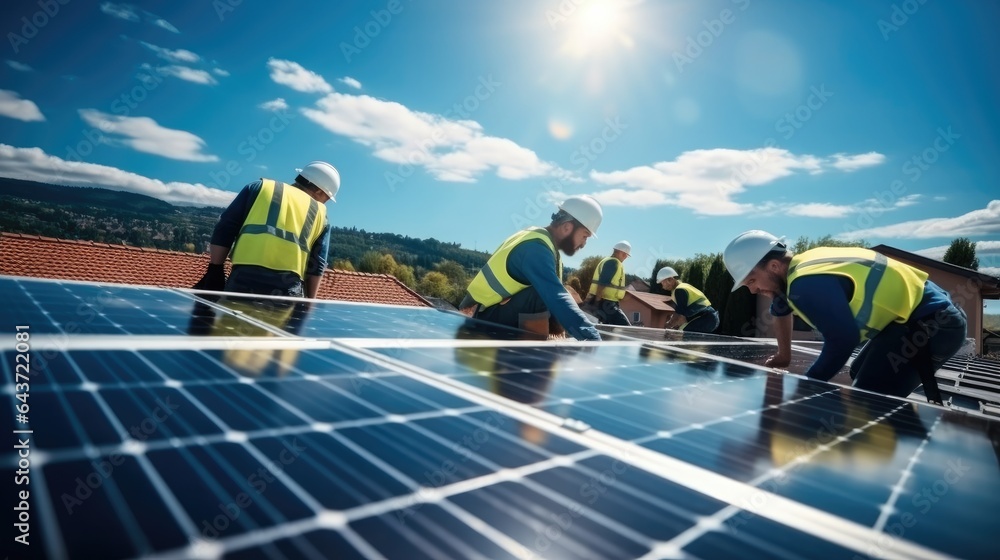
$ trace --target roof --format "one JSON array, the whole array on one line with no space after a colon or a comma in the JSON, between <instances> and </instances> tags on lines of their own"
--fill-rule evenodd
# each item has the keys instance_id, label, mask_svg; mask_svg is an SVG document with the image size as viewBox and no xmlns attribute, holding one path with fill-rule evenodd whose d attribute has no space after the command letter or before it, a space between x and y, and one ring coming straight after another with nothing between
<instances>
[{"instance_id":1,"label":"roof","mask_svg":"<svg viewBox=\"0 0 1000 560\"><path fill-rule=\"evenodd\" d=\"M15 276L188 288L194 285L203 275L208 263L208 255L85 241L58 239L33 235L0 233L0 274ZM391 275L375 274L328 269L324 275L317 295L319 299L428 307L433 305Z\"/></svg>"},{"instance_id":2,"label":"roof","mask_svg":"<svg viewBox=\"0 0 1000 560\"><path fill-rule=\"evenodd\" d=\"M941 261L885 245L878 245L870 249L887 256L911 261L922 266L943 271L976 281L979 285L981 294L984 298L991 299L1000 298L1000 278L993 277L970 269Z\"/></svg>"},{"instance_id":3,"label":"roof","mask_svg":"<svg viewBox=\"0 0 1000 560\"><path fill-rule=\"evenodd\" d=\"M637 278L628 283L626 289L628 290L646 292L650 292L650 285L645 281L639 278Z\"/></svg>"},{"instance_id":4,"label":"roof","mask_svg":"<svg viewBox=\"0 0 1000 560\"><path fill-rule=\"evenodd\" d=\"M636 298L643 304L655 310L668 311L672 311L674 308L667 303L670 298L665 294L656 294L644 292L630 291L626 291L626 297L631 296Z\"/></svg>"}]
</instances>

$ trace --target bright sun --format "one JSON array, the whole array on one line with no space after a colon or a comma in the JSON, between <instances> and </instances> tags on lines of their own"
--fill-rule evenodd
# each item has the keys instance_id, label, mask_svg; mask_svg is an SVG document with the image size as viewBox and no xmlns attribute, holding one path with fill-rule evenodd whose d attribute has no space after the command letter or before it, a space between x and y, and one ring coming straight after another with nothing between
<instances>
[{"instance_id":1,"label":"bright sun","mask_svg":"<svg viewBox=\"0 0 1000 560\"><path fill-rule=\"evenodd\" d=\"M567 35L563 50L572 55L580 57L593 55L618 47L631 48L633 42L626 32L628 24L623 8L628 3L612 0L592 0L580 6L572 13L567 15L565 23Z\"/></svg>"}]
</instances>

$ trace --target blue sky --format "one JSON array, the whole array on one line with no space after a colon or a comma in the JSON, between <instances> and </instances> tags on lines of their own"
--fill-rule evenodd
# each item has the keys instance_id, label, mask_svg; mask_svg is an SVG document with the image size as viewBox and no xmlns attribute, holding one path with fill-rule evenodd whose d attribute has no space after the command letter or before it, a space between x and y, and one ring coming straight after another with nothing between
<instances>
[{"instance_id":1,"label":"blue sky","mask_svg":"<svg viewBox=\"0 0 1000 560\"><path fill-rule=\"evenodd\" d=\"M441 240L491 252L508 234L525 225L544 224L560 196L591 193L604 203L605 219L597 238L567 263L573 267L585 256L610 254L611 245L624 238L634 245L628 271L648 275L655 260L718 252L739 232L760 227L778 235L859 237L940 258L952 238L963 236L976 240L983 270L1000 274L1000 170L995 162L1000 150L1000 74L997 69L999 7L995 2L926 0L800 2L752 0L609 2L598 0L463 2L397 0L356 3L288 1L265 6L246 1L120 3L46 0L8 7L0 74L0 175L74 185L100 185L150 194L175 203L225 205L243 185L261 176L291 181L297 168L314 159L328 160L340 169L344 184L329 214L334 225Z\"/></svg>"}]
</instances>

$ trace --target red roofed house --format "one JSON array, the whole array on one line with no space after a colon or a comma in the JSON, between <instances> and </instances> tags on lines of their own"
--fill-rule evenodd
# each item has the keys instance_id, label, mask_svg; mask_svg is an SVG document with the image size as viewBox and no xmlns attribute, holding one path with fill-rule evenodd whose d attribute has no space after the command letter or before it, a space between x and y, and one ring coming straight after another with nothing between
<instances>
[{"instance_id":1,"label":"red roofed house","mask_svg":"<svg viewBox=\"0 0 1000 560\"><path fill-rule=\"evenodd\" d=\"M669 302L670 296L666 294L655 294L647 292L636 291L629 289L619 304L621 309L626 315L632 325L654 328L664 328L667 320L673 313L674 309Z\"/></svg>"},{"instance_id":2,"label":"red roofed house","mask_svg":"<svg viewBox=\"0 0 1000 560\"><path fill-rule=\"evenodd\" d=\"M32 235L0 233L0 274L5 275L111 283L119 283L181 288L190 288L202 277L208 264L208 255L92 242L49 238ZM318 299L428 307L433 305L391 275L363 273L329 269L325 272L317 295Z\"/></svg>"}]
</instances>

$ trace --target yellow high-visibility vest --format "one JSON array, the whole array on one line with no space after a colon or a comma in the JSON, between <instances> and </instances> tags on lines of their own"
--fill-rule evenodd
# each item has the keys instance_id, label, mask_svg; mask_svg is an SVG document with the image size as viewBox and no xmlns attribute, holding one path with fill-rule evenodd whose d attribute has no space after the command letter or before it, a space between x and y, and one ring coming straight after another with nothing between
<instances>
[{"instance_id":1,"label":"yellow high-visibility vest","mask_svg":"<svg viewBox=\"0 0 1000 560\"><path fill-rule=\"evenodd\" d=\"M794 256L789 265L787 280L787 291L791 295L796 278L820 274L832 274L850 279L854 285L854 293L849 305L863 341L873 337L892 322L905 323L921 301L928 273L870 250L858 248L816 248ZM788 302L792 310L814 329L814 323L797 309L793 300L789 298Z\"/></svg>"},{"instance_id":2,"label":"yellow high-visibility vest","mask_svg":"<svg viewBox=\"0 0 1000 560\"><path fill-rule=\"evenodd\" d=\"M679 290L687 291L688 296L688 300L687 304L688 310L685 315L689 318L701 310L711 306L711 303L705 294L690 284L684 283L679 283L671 292L671 296L676 303L675 293Z\"/></svg>"},{"instance_id":3,"label":"yellow high-visibility vest","mask_svg":"<svg viewBox=\"0 0 1000 560\"><path fill-rule=\"evenodd\" d=\"M509 298L529 286L512 279L507 269L507 260L512 250L522 243L540 239L554 253L557 275L562 282L562 267L560 255L547 229L539 227L531 227L516 233L503 242L499 248L495 251L486 264L473 279L468 288L469 295L484 308L489 307Z\"/></svg>"},{"instance_id":4,"label":"yellow high-visibility vest","mask_svg":"<svg viewBox=\"0 0 1000 560\"><path fill-rule=\"evenodd\" d=\"M326 220L326 208L301 189L269 179L262 179L261 188L238 236L231 257L233 265L255 265L278 271L294 272L304 279L311 249L322 233Z\"/></svg>"},{"instance_id":5,"label":"yellow high-visibility vest","mask_svg":"<svg viewBox=\"0 0 1000 560\"><path fill-rule=\"evenodd\" d=\"M615 261L617 268L609 286L605 286L603 292L603 298L612 301L621 301L626 292L625 287L625 273L623 265L616 257L611 256L605 258L600 261L595 269L591 285L587 294L596 296L600 274L605 264L609 261Z\"/></svg>"}]
</instances>

